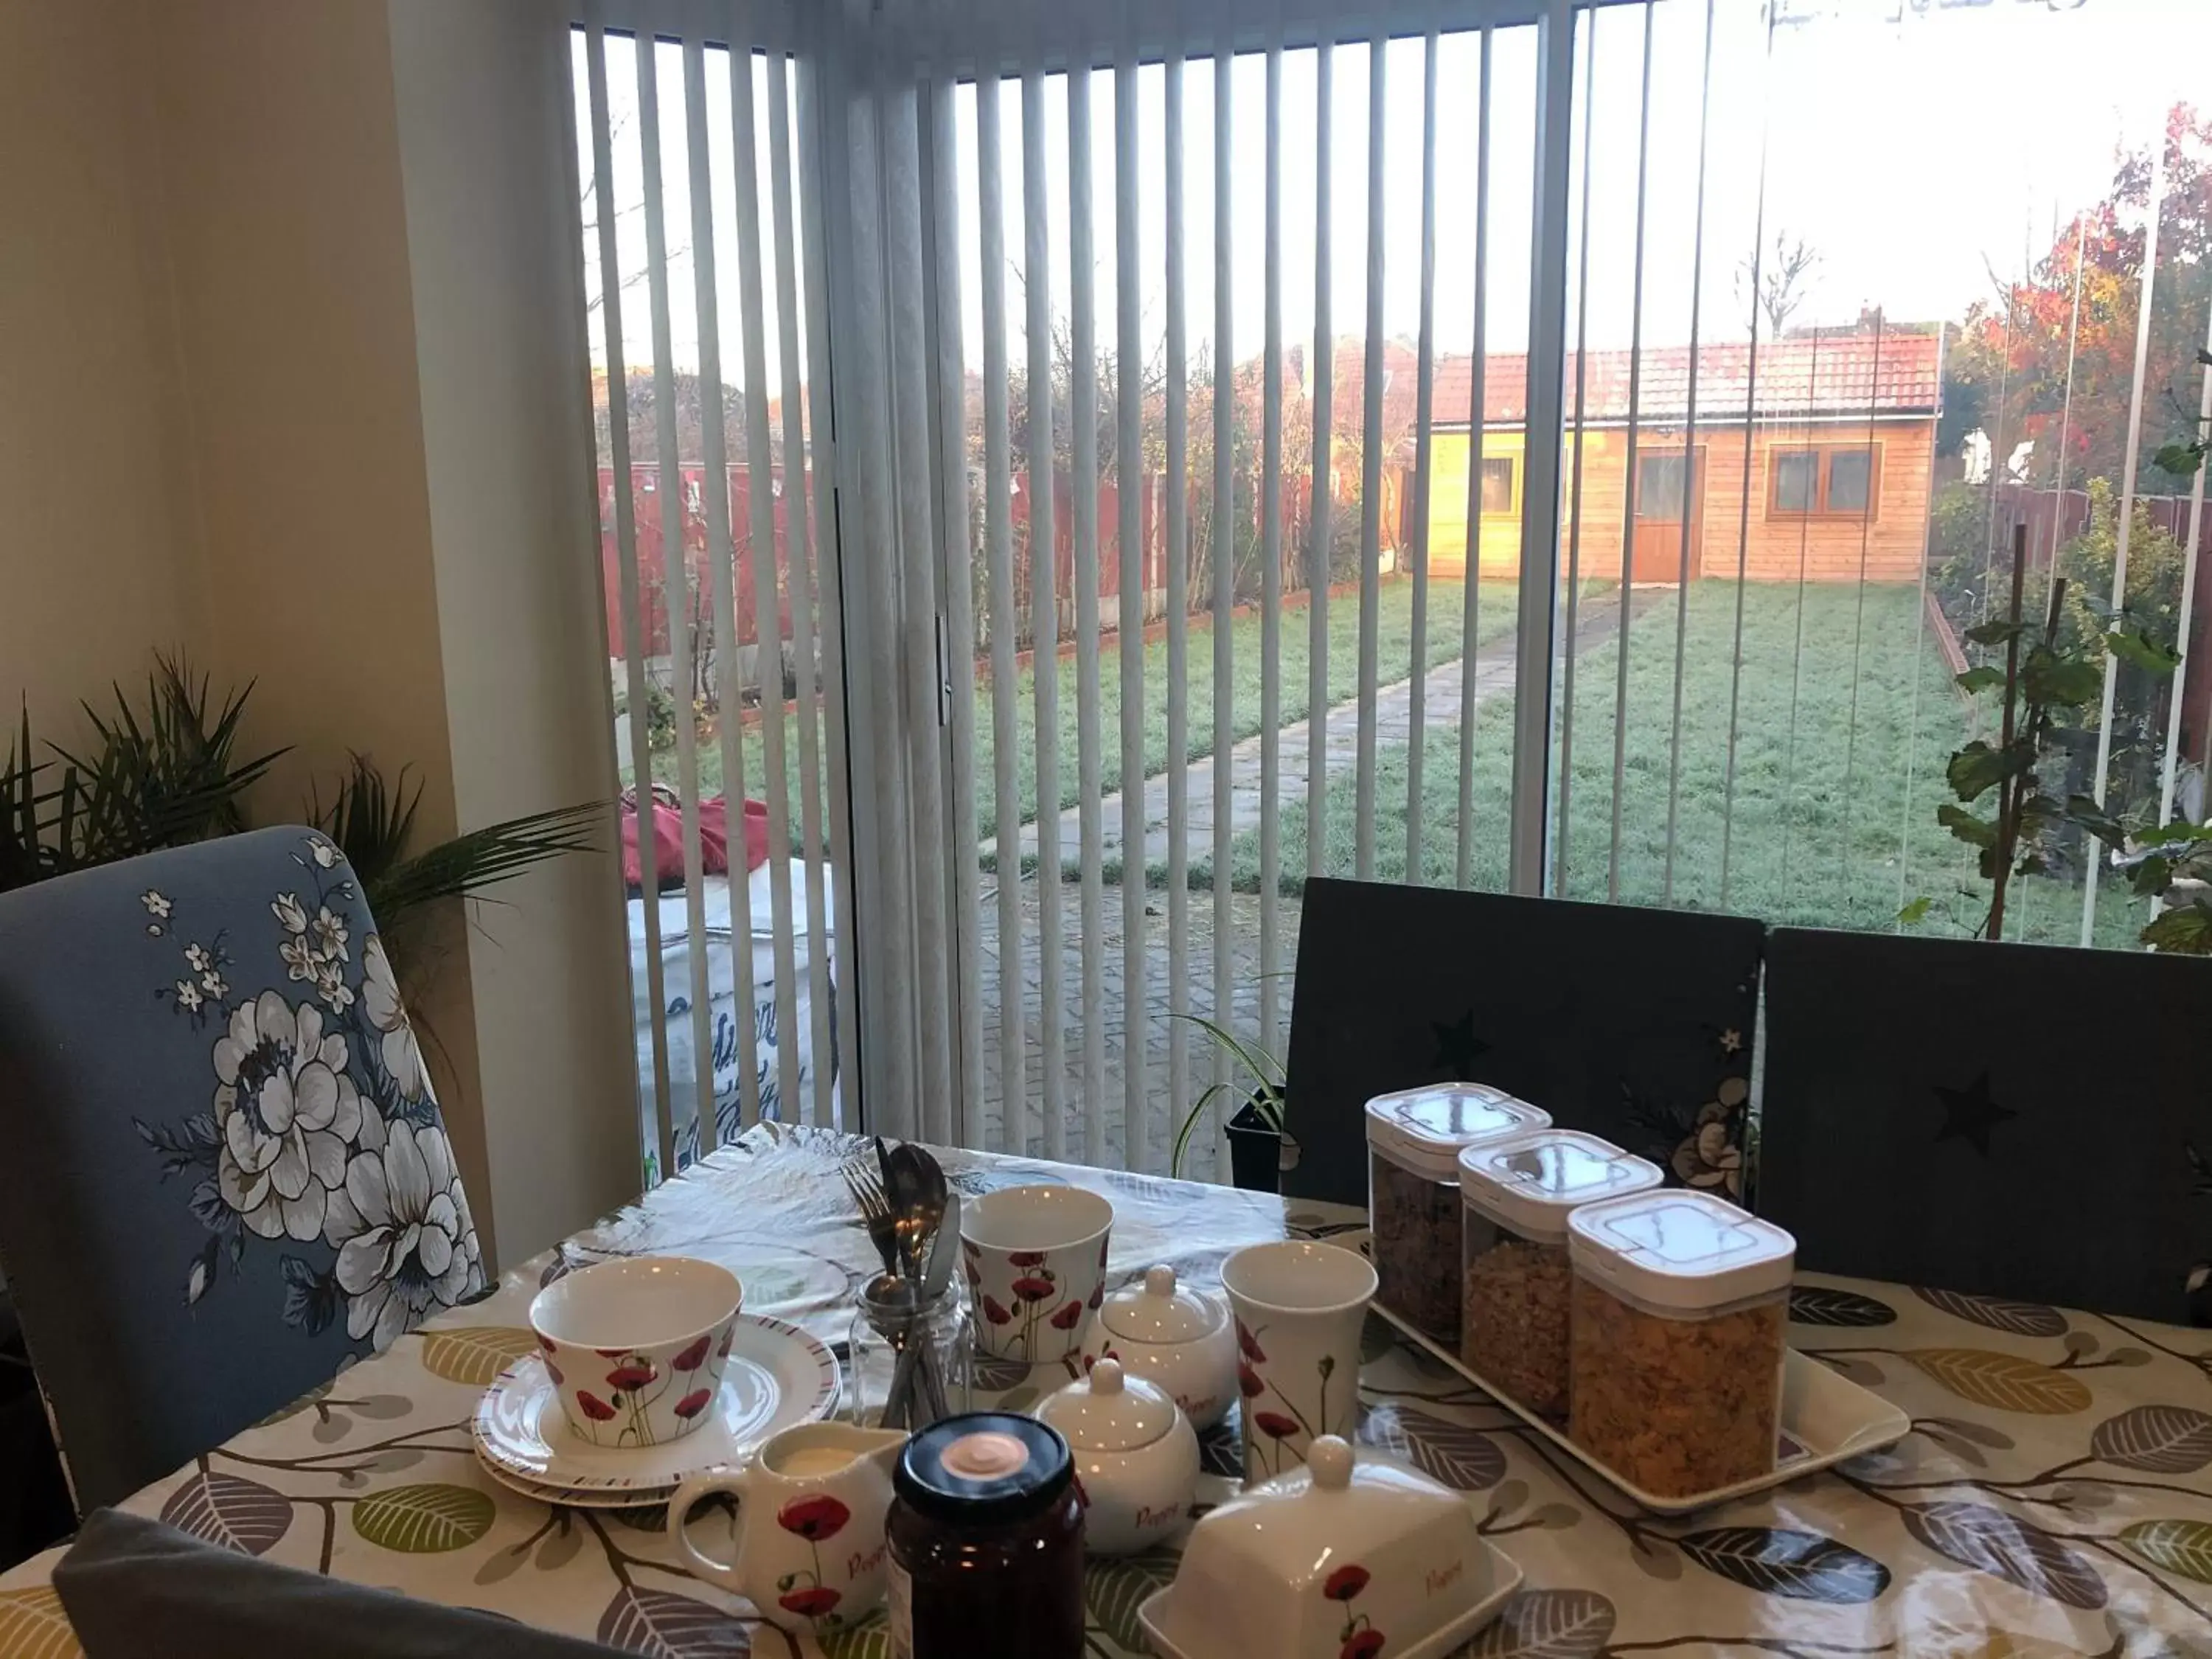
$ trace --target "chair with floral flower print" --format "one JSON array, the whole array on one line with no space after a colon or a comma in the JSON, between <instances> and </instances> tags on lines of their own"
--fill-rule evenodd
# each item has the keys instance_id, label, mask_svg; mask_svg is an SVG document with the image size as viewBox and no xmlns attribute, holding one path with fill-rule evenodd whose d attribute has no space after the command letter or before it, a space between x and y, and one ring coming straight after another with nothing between
<instances>
[{"instance_id":1,"label":"chair with floral flower print","mask_svg":"<svg viewBox=\"0 0 2212 1659\"><path fill-rule=\"evenodd\" d=\"M373 917L350 869L332 842L307 828L276 828L166 851L0 895L1 1256L81 1509L116 1502L483 1287L479 1246L441 1112Z\"/></svg>"}]
</instances>

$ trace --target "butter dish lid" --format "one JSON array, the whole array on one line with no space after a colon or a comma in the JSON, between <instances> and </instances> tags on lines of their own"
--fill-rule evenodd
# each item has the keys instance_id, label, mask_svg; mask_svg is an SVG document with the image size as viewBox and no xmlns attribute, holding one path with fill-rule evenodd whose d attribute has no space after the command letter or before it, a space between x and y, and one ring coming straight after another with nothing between
<instances>
[{"instance_id":1,"label":"butter dish lid","mask_svg":"<svg viewBox=\"0 0 2212 1659\"><path fill-rule=\"evenodd\" d=\"M1439 1182L1456 1181L1458 1154L1467 1146L1548 1126L1551 1117L1540 1109L1492 1085L1468 1082L1443 1082L1376 1097L1365 1103L1366 1138L1370 1146L1402 1166Z\"/></svg>"},{"instance_id":2,"label":"butter dish lid","mask_svg":"<svg viewBox=\"0 0 2212 1659\"><path fill-rule=\"evenodd\" d=\"M1063 1436L1075 1452L1114 1453L1136 1450L1163 1439L1173 1431L1180 1410L1164 1390L1146 1379L1126 1375L1119 1361L1108 1357L1097 1361L1089 1375L1057 1390L1037 1407L1037 1416Z\"/></svg>"},{"instance_id":3,"label":"butter dish lid","mask_svg":"<svg viewBox=\"0 0 2212 1659\"><path fill-rule=\"evenodd\" d=\"M1178 1284L1174 1267L1163 1264L1149 1267L1139 1282L1107 1296L1097 1316L1104 1328L1115 1336L1131 1341L1155 1344L1171 1344L1200 1340L1219 1331L1227 1315L1216 1302Z\"/></svg>"}]
</instances>

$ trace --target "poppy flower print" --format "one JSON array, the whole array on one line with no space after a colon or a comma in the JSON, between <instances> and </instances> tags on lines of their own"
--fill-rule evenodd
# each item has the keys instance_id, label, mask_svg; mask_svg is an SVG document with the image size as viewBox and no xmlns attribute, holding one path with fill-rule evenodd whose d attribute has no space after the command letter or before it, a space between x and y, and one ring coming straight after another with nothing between
<instances>
[{"instance_id":1,"label":"poppy flower print","mask_svg":"<svg viewBox=\"0 0 2212 1659\"><path fill-rule=\"evenodd\" d=\"M1265 1382L1249 1364L1239 1364L1239 1384L1241 1392L1245 1398L1255 1398L1265 1390Z\"/></svg>"},{"instance_id":2,"label":"poppy flower print","mask_svg":"<svg viewBox=\"0 0 2212 1659\"><path fill-rule=\"evenodd\" d=\"M807 1540L812 1568L781 1576L777 1582L779 1607L811 1620L840 1622L834 1614L842 1593L823 1583L819 1545L838 1534L851 1519L851 1510L842 1500L824 1492L788 1502L777 1511L776 1522L783 1529Z\"/></svg>"},{"instance_id":3,"label":"poppy flower print","mask_svg":"<svg viewBox=\"0 0 2212 1659\"><path fill-rule=\"evenodd\" d=\"M726 1360L731 1353L736 1327L733 1322L725 1328L716 1351L717 1359Z\"/></svg>"},{"instance_id":4,"label":"poppy flower print","mask_svg":"<svg viewBox=\"0 0 2212 1659\"><path fill-rule=\"evenodd\" d=\"M1032 1273L1016 1279L1012 1286L1015 1295L1023 1301L1033 1303L1050 1298L1055 1288L1054 1280L1048 1275Z\"/></svg>"},{"instance_id":5,"label":"poppy flower print","mask_svg":"<svg viewBox=\"0 0 2212 1659\"><path fill-rule=\"evenodd\" d=\"M564 1375L558 1367L549 1359L545 1362L545 1369L549 1376L557 1388L565 1382Z\"/></svg>"},{"instance_id":6,"label":"poppy flower print","mask_svg":"<svg viewBox=\"0 0 2212 1659\"><path fill-rule=\"evenodd\" d=\"M1299 1432L1299 1426L1294 1419L1279 1413L1261 1410L1255 1413L1253 1419L1255 1426L1272 1438L1279 1441Z\"/></svg>"},{"instance_id":7,"label":"poppy flower print","mask_svg":"<svg viewBox=\"0 0 2212 1659\"><path fill-rule=\"evenodd\" d=\"M620 1366L607 1375L606 1381L609 1388L618 1393L633 1393L648 1386L659 1377L659 1371L649 1364L632 1363Z\"/></svg>"},{"instance_id":8,"label":"poppy flower print","mask_svg":"<svg viewBox=\"0 0 2212 1659\"><path fill-rule=\"evenodd\" d=\"M1344 1604L1346 1616L1339 1634L1340 1648L1339 1659L1377 1659L1384 1649L1386 1639L1367 1614L1355 1613L1350 1605L1371 1583L1371 1575L1363 1565L1349 1563L1334 1569L1325 1580L1321 1589L1324 1598Z\"/></svg>"},{"instance_id":9,"label":"poppy flower print","mask_svg":"<svg viewBox=\"0 0 2212 1659\"><path fill-rule=\"evenodd\" d=\"M1045 1251L1014 1251L1008 1258L1011 1265L1018 1268L1041 1267L1048 1260Z\"/></svg>"},{"instance_id":10,"label":"poppy flower print","mask_svg":"<svg viewBox=\"0 0 2212 1659\"><path fill-rule=\"evenodd\" d=\"M588 1391L580 1391L577 1396L578 1404L587 1418L596 1421L611 1421L617 1415L616 1409Z\"/></svg>"},{"instance_id":11,"label":"poppy flower print","mask_svg":"<svg viewBox=\"0 0 2212 1659\"><path fill-rule=\"evenodd\" d=\"M705 1408L713 1397L712 1391L702 1389L684 1396L672 1408L678 1418L688 1420L696 1416Z\"/></svg>"},{"instance_id":12,"label":"poppy flower print","mask_svg":"<svg viewBox=\"0 0 2212 1659\"><path fill-rule=\"evenodd\" d=\"M706 1360L712 1339L710 1334L702 1335L677 1355L671 1362L674 1370L687 1373L696 1370Z\"/></svg>"},{"instance_id":13,"label":"poppy flower print","mask_svg":"<svg viewBox=\"0 0 2212 1659\"><path fill-rule=\"evenodd\" d=\"M1071 1301L1052 1315L1049 1322L1054 1328L1063 1331L1074 1329L1085 1310L1083 1303Z\"/></svg>"},{"instance_id":14,"label":"poppy flower print","mask_svg":"<svg viewBox=\"0 0 2212 1659\"><path fill-rule=\"evenodd\" d=\"M1267 1356L1258 1342L1255 1335L1239 1319L1236 1323L1237 1334L1240 1350L1247 1359L1256 1364L1266 1364Z\"/></svg>"},{"instance_id":15,"label":"poppy flower print","mask_svg":"<svg viewBox=\"0 0 2212 1659\"><path fill-rule=\"evenodd\" d=\"M985 1295L982 1298L982 1304L987 1320L993 1325L1002 1326L1010 1322L1012 1318L1012 1313L991 1297Z\"/></svg>"}]
</instances>

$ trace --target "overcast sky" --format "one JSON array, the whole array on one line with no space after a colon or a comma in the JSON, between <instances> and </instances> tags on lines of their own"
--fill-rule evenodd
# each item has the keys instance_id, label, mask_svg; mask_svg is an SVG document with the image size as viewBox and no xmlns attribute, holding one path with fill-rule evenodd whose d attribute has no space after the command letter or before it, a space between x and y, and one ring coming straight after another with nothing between
<instances>
[{"instance_id":1,"label":"overcast sky","mask_svg":"<svg viewBox=\"0 0 2212 1659\"><path fill-rule=\"evenodd\" d=\"M1654 8L1643 260L1643 339L1654 345L1686 341L1696 298L1701 338L1741 337L1747 326L1738 268L1752 249L1765 164L1765 222L1820 254L1798 323L1849 323L1864 305L1882 305L1893 322L1951 318L2049 244L2056 222L2106 193L2120 150L2145 144L2168 103L2195 90L2212 55L2212 4L2203 0L2092 0L2057 11L2051 0L2001 0L1891 18L1899 0L1816 0L1829 14L1769 33L1758 0L1716 0L1709 102L1703 97L1705 0L1662 0ZM1585 17L1577 41L1573 182L1577 228L1586 181L1590 225L1587 329L1591 345L1627 345L1633 331L1644 7L1624 4ZM1518 28L1493 35L1491 89L1490 339L1494 350L1521 349L1528 334L1535 31ZM1473 337L1480 45L1472 34L1443 37L1438 52L1436 332L1439 351L1466 352ZM1419 326L1423 41L1395 40L1384 56L1384 331L1410 337ZM1370 64L1364 44L1334 53L1331 304L1337 334L1365 329ZM1234 357L1250 357L1263 343L1266 64L1257 54L1236 60L1229 105ZM1285 343L1311 342L1315 282L1316 54L1285 53L1281 74ZM1206 59L1184 73L1188 333L1194 356L1214 334L1214 71ZM697 322L680 50L657 48L673 360L696 367ZM742 381L729 59L705 58L723 374ZM1139 246L1148 352L1164 329L1164 69L1139 72ZM610 39L608 66L623 271L644 270L647 233L636 55L627 41ZM1114 78L1100 71L1091 94L1096 330L1103 348L1115 339ZM1012 82L1000 88L1010 362L1023 363L1022 98ZM964 348L971 368L982 363L974 86L957 94ZM1045 96L1048 203L1055 312L1069 308L1067 82L1054 77ZM647 283L623 295L626 356L635 367L652 360ZM769 209L767 64L753 59L763 226ZM1696 283L1700 104L1707 106L1702 283ZM1589 155L1582 145L1583 74L1595 40ZM767 363L772 392L781 389L771 292ZM578 126L589 141L580 36ZM1581 296L1570 294L1571 339Z\"/></svg>"}]
</instances>

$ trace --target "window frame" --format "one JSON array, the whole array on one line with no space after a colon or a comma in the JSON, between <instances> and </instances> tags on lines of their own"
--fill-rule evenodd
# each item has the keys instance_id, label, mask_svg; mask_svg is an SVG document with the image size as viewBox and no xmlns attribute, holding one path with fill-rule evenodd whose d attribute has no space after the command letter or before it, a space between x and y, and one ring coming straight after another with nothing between
<instances>
[{"instance_id":1,"label":"window frame","mask_svg":"<svg viewBox=\"0 0 2212 1659\"><path fill-rule=\"evenodd\" d=\"M1857 442L1795 442L1771 447L1766 456L1765 516L1768 520L1796 522L1826 521L1854 523L1878 521L1881 505L1884 444L1877 439ZM1840 509L1831 505L1832 465L1837 456L1865 454L1869 460L1866 505ZM1781 464L1785 457L1808 454L1815 457L1814 502L1809 509L1784 507L1780 501Z\"/></svg>"},{"instance_id":2,"label":"window frame","mask_svg":"<svg viewBox=\"0 0 2212 1659\"><path fill-rule=\"evenodd\" d=\"M1509 453L1503 455L1483 455L1479 459L1478 495L1480 518L1486 520L1510 519L1518 516L1521 505L1519 456ZM1503 466L1507 489L1507 503L1502 507L1493 508L1488 504L1486 486L1489 471L1494 466Z\"/></svg>"}]
</instances>

